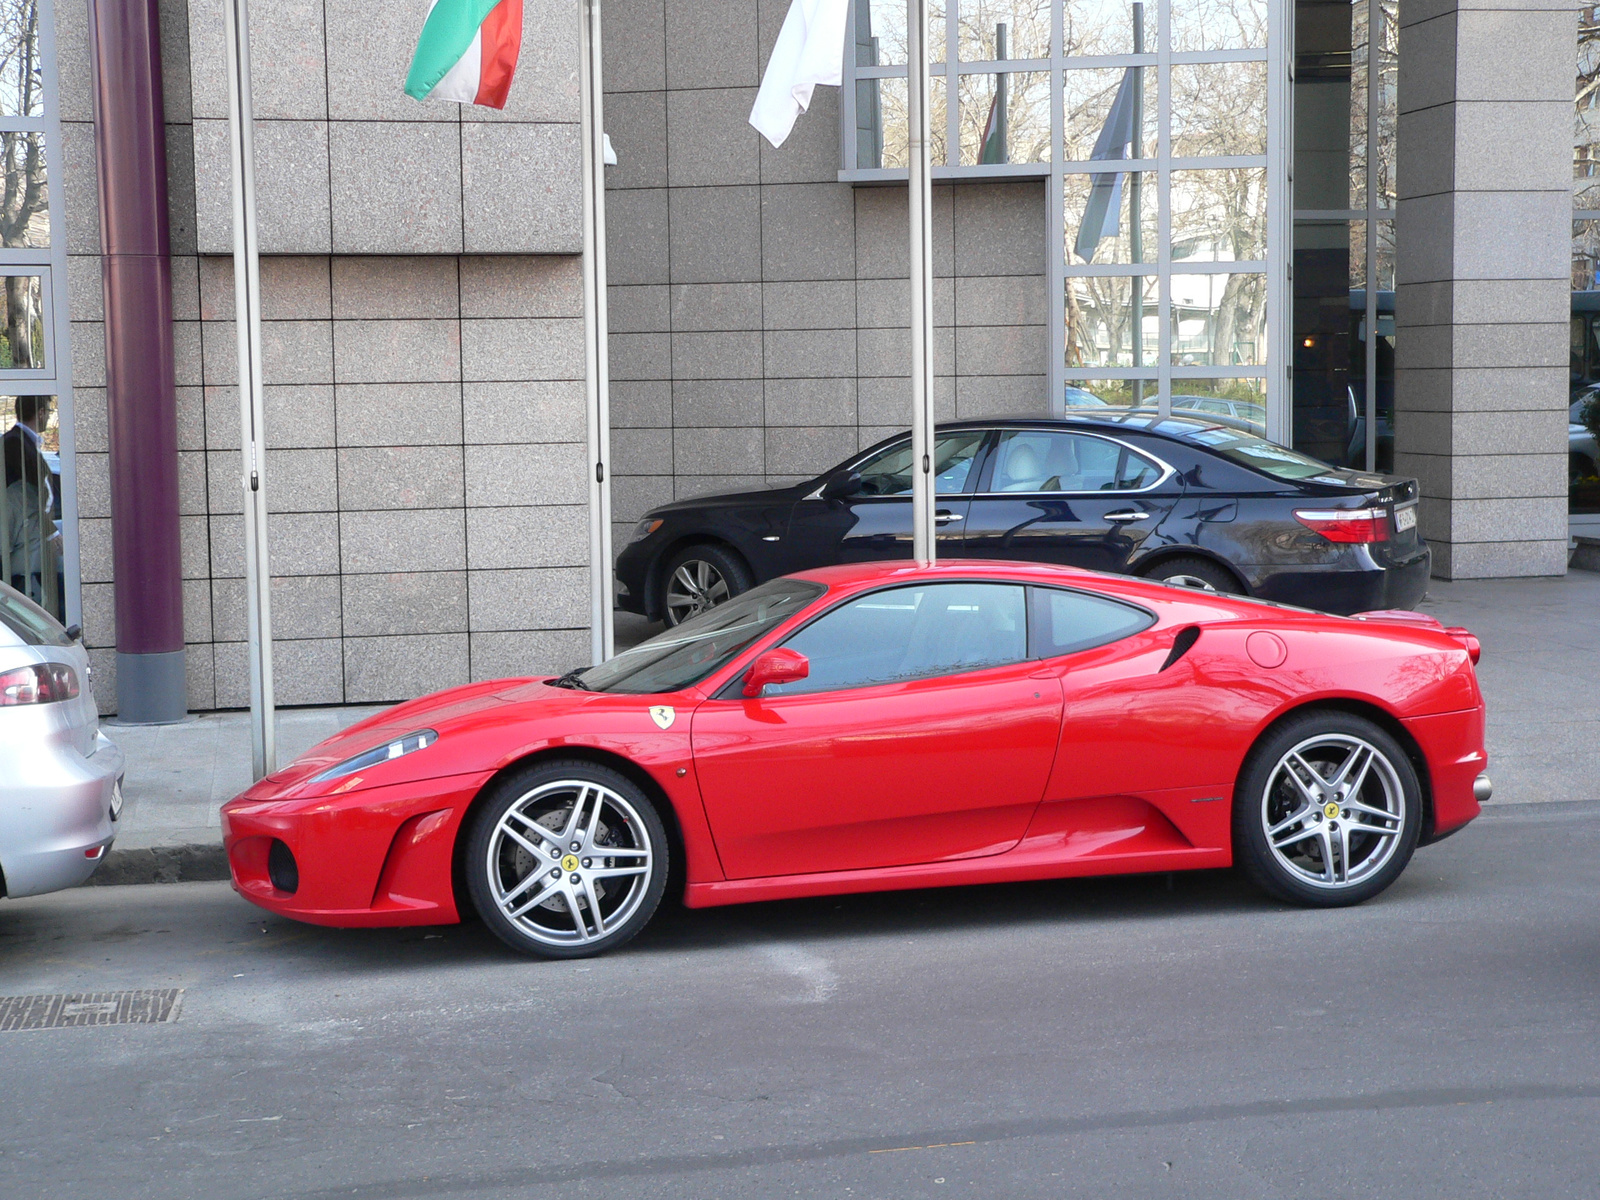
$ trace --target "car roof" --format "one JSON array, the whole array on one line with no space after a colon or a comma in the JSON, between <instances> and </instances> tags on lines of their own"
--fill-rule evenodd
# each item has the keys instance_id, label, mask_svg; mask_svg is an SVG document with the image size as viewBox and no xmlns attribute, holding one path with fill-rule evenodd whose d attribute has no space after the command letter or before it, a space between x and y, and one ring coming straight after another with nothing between
<instances>
[{"instance_id":1,"label":"car roof","mask_svg":"<svg viewBox=\"0 0 1600 1200\"><path fill-rule=\"evenodd\" d=\"M1202 417L1175 414L1165 417L1150 409L1113 409L1108 412L1086 407L1067 416L1021 415L971 419L938 423L939 431L1000 428L1040 428L1063 427L1097 429L1109 433L1130 430L1152 433L1173 440L1189 441L1195 434L1208 430L1225 429L1235 433L1239 431Z\"/></svg>"},{"instance_id":2,"label":"car roof","mask_svg":"<svg viewBox=\"0 0 1600 1200\"><path fill-rule=\"evenodd\" d=\"M1303 618L1330 619L1324 614L1236 595L1223 595L1135 577L1055 564L962 558L929 564L903 561L850 563L793 572L791 577L823 584L836 597L888 585L982 579L1061 587L1075 587L1139 604L1181 608L1181 620L1225 619L1279 614L1289 619Z\"/></svg>"}]
</instances>

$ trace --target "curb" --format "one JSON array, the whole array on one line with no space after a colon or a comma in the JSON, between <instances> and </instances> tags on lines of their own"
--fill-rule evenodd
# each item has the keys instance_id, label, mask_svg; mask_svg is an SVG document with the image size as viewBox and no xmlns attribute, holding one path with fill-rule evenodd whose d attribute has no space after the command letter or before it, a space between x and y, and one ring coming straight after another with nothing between
<instances>
[{"instance_id":1,"label":"curb","mask_svg":"<svg viewBox=\"0 0 1600 1200\"><path fill-rule=\"evenodd\" d=\"M221 844L183 844L170 846L110 850L101 865L83 886L145 884L228 880L230 876L225 852Z\"/></svg>"}]
</instances>

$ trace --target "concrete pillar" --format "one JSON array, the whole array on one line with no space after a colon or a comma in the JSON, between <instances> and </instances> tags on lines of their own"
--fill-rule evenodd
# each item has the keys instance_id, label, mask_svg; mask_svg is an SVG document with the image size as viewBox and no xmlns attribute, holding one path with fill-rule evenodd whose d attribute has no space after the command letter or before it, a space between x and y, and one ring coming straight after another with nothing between
<instances>
[{"instance_id":1,"label":"concrete pillar","mask_svg":"<svg viewBox=\"0 0 1600 1200\"><path fill-rule=\"evenodd\" d=\"M1571 0L1404 0L1400 10L1395 471L1421 480L1421 527L1434 549L1434 573L1443 578L1553 575L1566 571L1566 428L1570 275L1571 139L1577 28Z\"/></svg>"}]
</instances>

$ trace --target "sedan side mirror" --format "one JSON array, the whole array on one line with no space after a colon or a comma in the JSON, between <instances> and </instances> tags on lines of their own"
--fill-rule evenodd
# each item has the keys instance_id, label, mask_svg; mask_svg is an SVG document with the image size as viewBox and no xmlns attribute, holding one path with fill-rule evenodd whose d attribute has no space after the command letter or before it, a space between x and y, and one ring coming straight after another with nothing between
<instances>
[{"instance_id":1,"label":"sedan side mirror","mask_svg":"<svg viewBox=\"0 0 1600 1200\"><path fill-rule=\"evenodd\" d=\"M743 695L747 698L757 698L761 696L766 685L791 683L807 678L809 674L809 661L804 655L792 649L778 648L764 653L753 662L744 678Z\"/></svg>"},{"instance_id":2,"label":"sedan side mirror","mask_svg":"<svg viewBox=\"0 0 1600 1200\"><path fill-rule=\"evenodd\" d=\"M834 475L821 489L821 497L828 500L843 499L860 493L863 487L860 473L852 470Z\"/></svg>"}]
</instances>

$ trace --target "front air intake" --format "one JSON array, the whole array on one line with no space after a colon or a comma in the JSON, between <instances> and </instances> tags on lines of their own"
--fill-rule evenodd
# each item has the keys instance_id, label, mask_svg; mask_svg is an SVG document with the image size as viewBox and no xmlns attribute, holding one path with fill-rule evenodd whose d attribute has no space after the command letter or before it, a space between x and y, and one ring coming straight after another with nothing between
<instances>
[{"instance_id":1,"label":"front air intake","mask_svg":"<svg viewBox=\"0 0 1600 1200\"><path fill-rule=\"evenodd\" d=\"M297 863L291 850L283 841L274 839L270 846L268 856L268 876L273 887L279 891L293 895L298 889L299 881Z\"/></svg>"}]
</instances>

